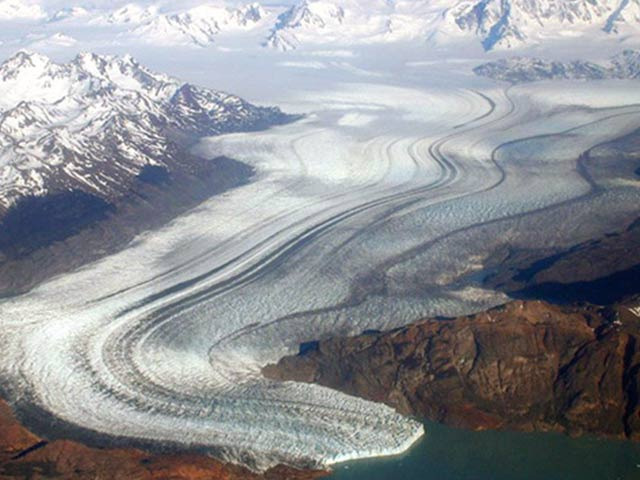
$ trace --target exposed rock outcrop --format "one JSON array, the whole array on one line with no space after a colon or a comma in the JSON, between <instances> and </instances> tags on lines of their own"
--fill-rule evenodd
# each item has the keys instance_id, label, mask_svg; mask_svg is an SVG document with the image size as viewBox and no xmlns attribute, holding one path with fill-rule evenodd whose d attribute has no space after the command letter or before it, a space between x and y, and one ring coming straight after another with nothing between
<instances>
[{"instance_id":1,"label":"exposed rock outcrop","mask_svg":"<svg viewBox=\"0 0 640 480\"><path fill-rule=\"evenodd\" d=\"M601 305L614 303L637 292L640 281L640 218L621 231L610 233L602 237L578 244L559 251L519 251L511 249L507 246L502 252L497 252L491 264L499 265L483 281L483 287L506 292L511 298L528 299L544 299L551 302L567 304L581 302L587 302Z\"/></svg>"},{"instance_id":2,"label":"exposed rock outcrop","mask_svg":"<svg viewBox=\"0 0 640 480\"><path fill-rule=\"evenodd\" d=\"M506 429L560 431L576 434L587 433L640 440L640 311L637 301L613 307L579 306L561 307L538 301L517 301L480 314L449 320L427 320L386 333L368 333L352 338L335 338L319 342L315 348L265 368L264 372L269 378L317 383L368 399L383 402L407 414L414 414L451 425L475 429Z\"/></svg>"}]
</instances>

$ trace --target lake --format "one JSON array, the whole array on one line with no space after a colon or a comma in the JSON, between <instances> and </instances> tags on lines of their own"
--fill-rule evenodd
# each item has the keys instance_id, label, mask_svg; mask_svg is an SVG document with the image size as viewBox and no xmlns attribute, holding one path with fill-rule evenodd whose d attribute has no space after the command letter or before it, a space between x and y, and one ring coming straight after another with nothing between
<instances>
[{"instance_id":1,"label":"lake","mask_svg":"<svg viewBox=\"0 0 640 480\"><path fill-rule=\"evenodd\" d=\"M405 455L347 463L336 467L332 480L537 480L623 480L640 479L640 444L622 441L614 441L589 438L574 439L560 434L499 432L473 432L426 423L427 435Z\"/></svg>"}]
</instances>

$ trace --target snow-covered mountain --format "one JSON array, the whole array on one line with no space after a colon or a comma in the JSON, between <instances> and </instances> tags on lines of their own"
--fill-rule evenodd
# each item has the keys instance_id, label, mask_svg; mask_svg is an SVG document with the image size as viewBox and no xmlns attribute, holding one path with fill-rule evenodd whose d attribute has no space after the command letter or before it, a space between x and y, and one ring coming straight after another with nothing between
<instances>
[{"instance_id":1,"label":"snow-covered mountain","mask_svg":"<svg viewBox=\"0 0 640 480\"><path fill-rule=\"evenodd\" d=\"M51 35L37 35L33 37L33 41L29 45L29 49L38 49L56 47L70 47L76 45L77 42L75 38L60 32L58 32Z\"/></svg>"},{"instance_id":2,"label":"snow-covered mountain","mask_svg":"<svg viewBox=\"0 0 640 480\"><path fill-rule=\"evenodd\" d=\"M0 213L4 212L21 197L58 191L79 190L106 198L123 193L137 174L147 165L162 166L170 170L174 164L185 161L189 139L226 132L252 130L283 122L288 118L276 108L257 107L232 95L198 87L149 70L130 57L117 57L82 54L67 64L58 64L39 54L21 51L0 65Z\"/></svg>"},{"instance_id":3,"label":"snow-covered mountain","mask_svg":"<svg viewBox=\"0 0 640 480\"><path fill-rule=\"evenodd\" d=\"M157 6L153 5L146 7L133 3L129 3L105 15L100 16L96 19L98 23L103 22L103 23L119 25L124 24L136 25L151 20L159 14Z\"/></svg>"},{"instance_id":4,"label":"snow-covered mountain","mask_svg":"<svg viewBox=\"0 0 640 480\"><path fill-rule=\"evenodd\" d=\"M579 60L568 62L551 61L542 59L526 57L517 57L486 63L475 68L474 72L478 75L515 84L547 80L567 79L576 80L627 79L640 79L640 51L626 50L620 54L615 56L605 65Z\"/></svg>"},{"instance_id":5,"label":"snow-covered mountain","mask_svg":"<svg viewBox=\"0 0 640 480\"><path fill-rule=\"evenodd\" d=\"M289 50L305 43L321 43L338 41L343 43L384 42L412 39L432 39L438 43L468 39L477 39L485 49L512 48L548 39L579 35L589 30L614 34L630 30L638 31L640 21L640 0L459 0L455 1L433 0L400 0L392 1L362 0L301 0L278 17L266 44L281 50Z\"/></svg>"},{"instance_id":6,"label":"snow-covered mountain","mask_svg":"<svg viewBox=\"0 0 640 480\"><path fill-rule=\"evenodd\" d=\"M90 14L89 10L82 7L68 7L56 11L51 14L49 18L49 22L56 22L73 19L77 19L89 16Z\"/></svg>"},{"instance_id":7,"label":"snow-covered mountain","mask_svg":"<svg viewBox=\"0 0 640 480\"><path fill-rule=\"evenodd\" d=\"M157 15L135 28L131 33L135 36L149 43L160 45L193 45L204 46L213 43L215 36L222 31L240 31L250 29L254 27L267 17L267 13L257 2L238 8L229 8L222 6L204 4L181 13L165 14Z\"/></svg>"},{"instance_id":8,"label":"snow-covered mountain","mask_svg":"<svg viewBox=\"0 0 640 480\"><path fill-rule=\"evenodd\" d=\"M443 12L442 1L414 0L415 1L401 0L394 1L384 0L301 0L280 15L272 29L265 45L284 51L294 49L301 45L333 43L347 44L390 42L426 38L429 26L433 24L435 18Z\"/></svg>"},{"instance_id":9,"label":"snow-covered mountain","mask_svg":"<svg viewBox=\"0 0 640 480\"><path fill-rule=\"evenodd\" d=\"M345 25L345 11L343 7L334 3L322 1L311 1L304 0L280 15L270 37L266 43L270 46L282 50L294 49L300 41L298 37L302 35L313 35L322 34L326 30L338 31L347 29Z\"/></svg>"},{"instance_id":10,"label":"snow-covered mountain","mask_svg":"<svg viewBox=\"0 0 640 480\"><path fill-rule=\"evenodd\" d=\"M250 42L281 50L290 50L307 45L350 45L407 41L426 42L439 46L467 41L480 45L486 50L519 48L575 37L586 37L593 41L617 36L621 39L640 36L640 0L296 0L289 8L254 1L234 2L223 0L203 0L199 6L197 2L142 1L123 4L119 2L110 8L106 2L97 7L90 1L60 10L51 9L44 0L0 0L0 19L40 22L53 21L63 24L88 24L103 28L114 28L122 42L139 42L167 46L177 45L208 46L225 33L245 35Z\"/></svg>"},{"instance_id":11,"label":"snow-covered mountain","mask_svg":"<svg viewBox=\"0 0 640 480\"><path fill-rule=\"evenodd\" d=\"M511 48L534 41L538 42L546 38L578 35L585 29L593 29L602 30L608 33L617 33L626 27L637 29L640 22L640 0L462 0L445 13L449 20L457 25L461 32L473 34L479 38L486 51L496 48Z\"/></svg>"},{"instance_id":12,"label":"snow-covered mountain","mask_svg":"<svg viewBox=\"0 0 640 480\"><path fill-rule=\"evenodd\" d=\"M604 27L604 31L608 33L618 33L619 30L626 29L628 30L630 26L637 28L640 23L640 0L621 0L618 5L607 19L607 21Z\"/></svg>"}]
</instances>

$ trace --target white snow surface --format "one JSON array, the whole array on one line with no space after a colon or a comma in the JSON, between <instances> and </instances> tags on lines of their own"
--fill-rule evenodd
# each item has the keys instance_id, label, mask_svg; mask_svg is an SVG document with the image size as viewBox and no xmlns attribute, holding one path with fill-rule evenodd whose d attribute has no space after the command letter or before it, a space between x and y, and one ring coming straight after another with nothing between
<instances>
[{"instance_id":1,"label":"white snow surface","mask_svg":"<svg viewBox=\"0 0 640 480\"><path fill-rule=\"evenodd\" d=\"M45 11L39 4L21 0L0 0L0 21L23 20L30 20L35 21L42 20L47 17Z\"/></svg>"},{"instance_id":2,"label":"white snow surface","mask_svg":"<svg viewBox=\"0 0 640 480\"><path fill-rule=\"evenodd\" d=\"M238 8L233 8L217 5L203 5L178 13L158 15L141 24L131 32L132 35L155 45L188 45L205 46L213 43L216 35L222 31L237 31L250 30L264 21L268 14L260 5L255 3Z\"/></svg>"}]
</instances>

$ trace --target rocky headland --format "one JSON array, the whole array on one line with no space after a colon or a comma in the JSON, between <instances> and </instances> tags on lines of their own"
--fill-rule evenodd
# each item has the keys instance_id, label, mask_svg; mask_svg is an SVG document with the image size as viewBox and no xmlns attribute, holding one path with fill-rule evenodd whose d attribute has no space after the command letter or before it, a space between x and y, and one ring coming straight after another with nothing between
<instances>
[{"instance_id":1,"label":"rocky headland","mask_svg":"<svg viewBox=\"0 0 640 480\"><path fill-rule=\"evenodd\" d=\"M451 319L429 319L389 332L367 332L351 338L333 338L306 345L299 355L288 357L264 369L265 375L273 379L312 382L371 400L386 403L401 412L454 426L472 429L510 429L528 431L562 431L573 435L588 434L640 440L640 303L637 299L607 307L588 305L559 306L539 301L517 301L474 315Z\"/></svg>"}]
</instances>

